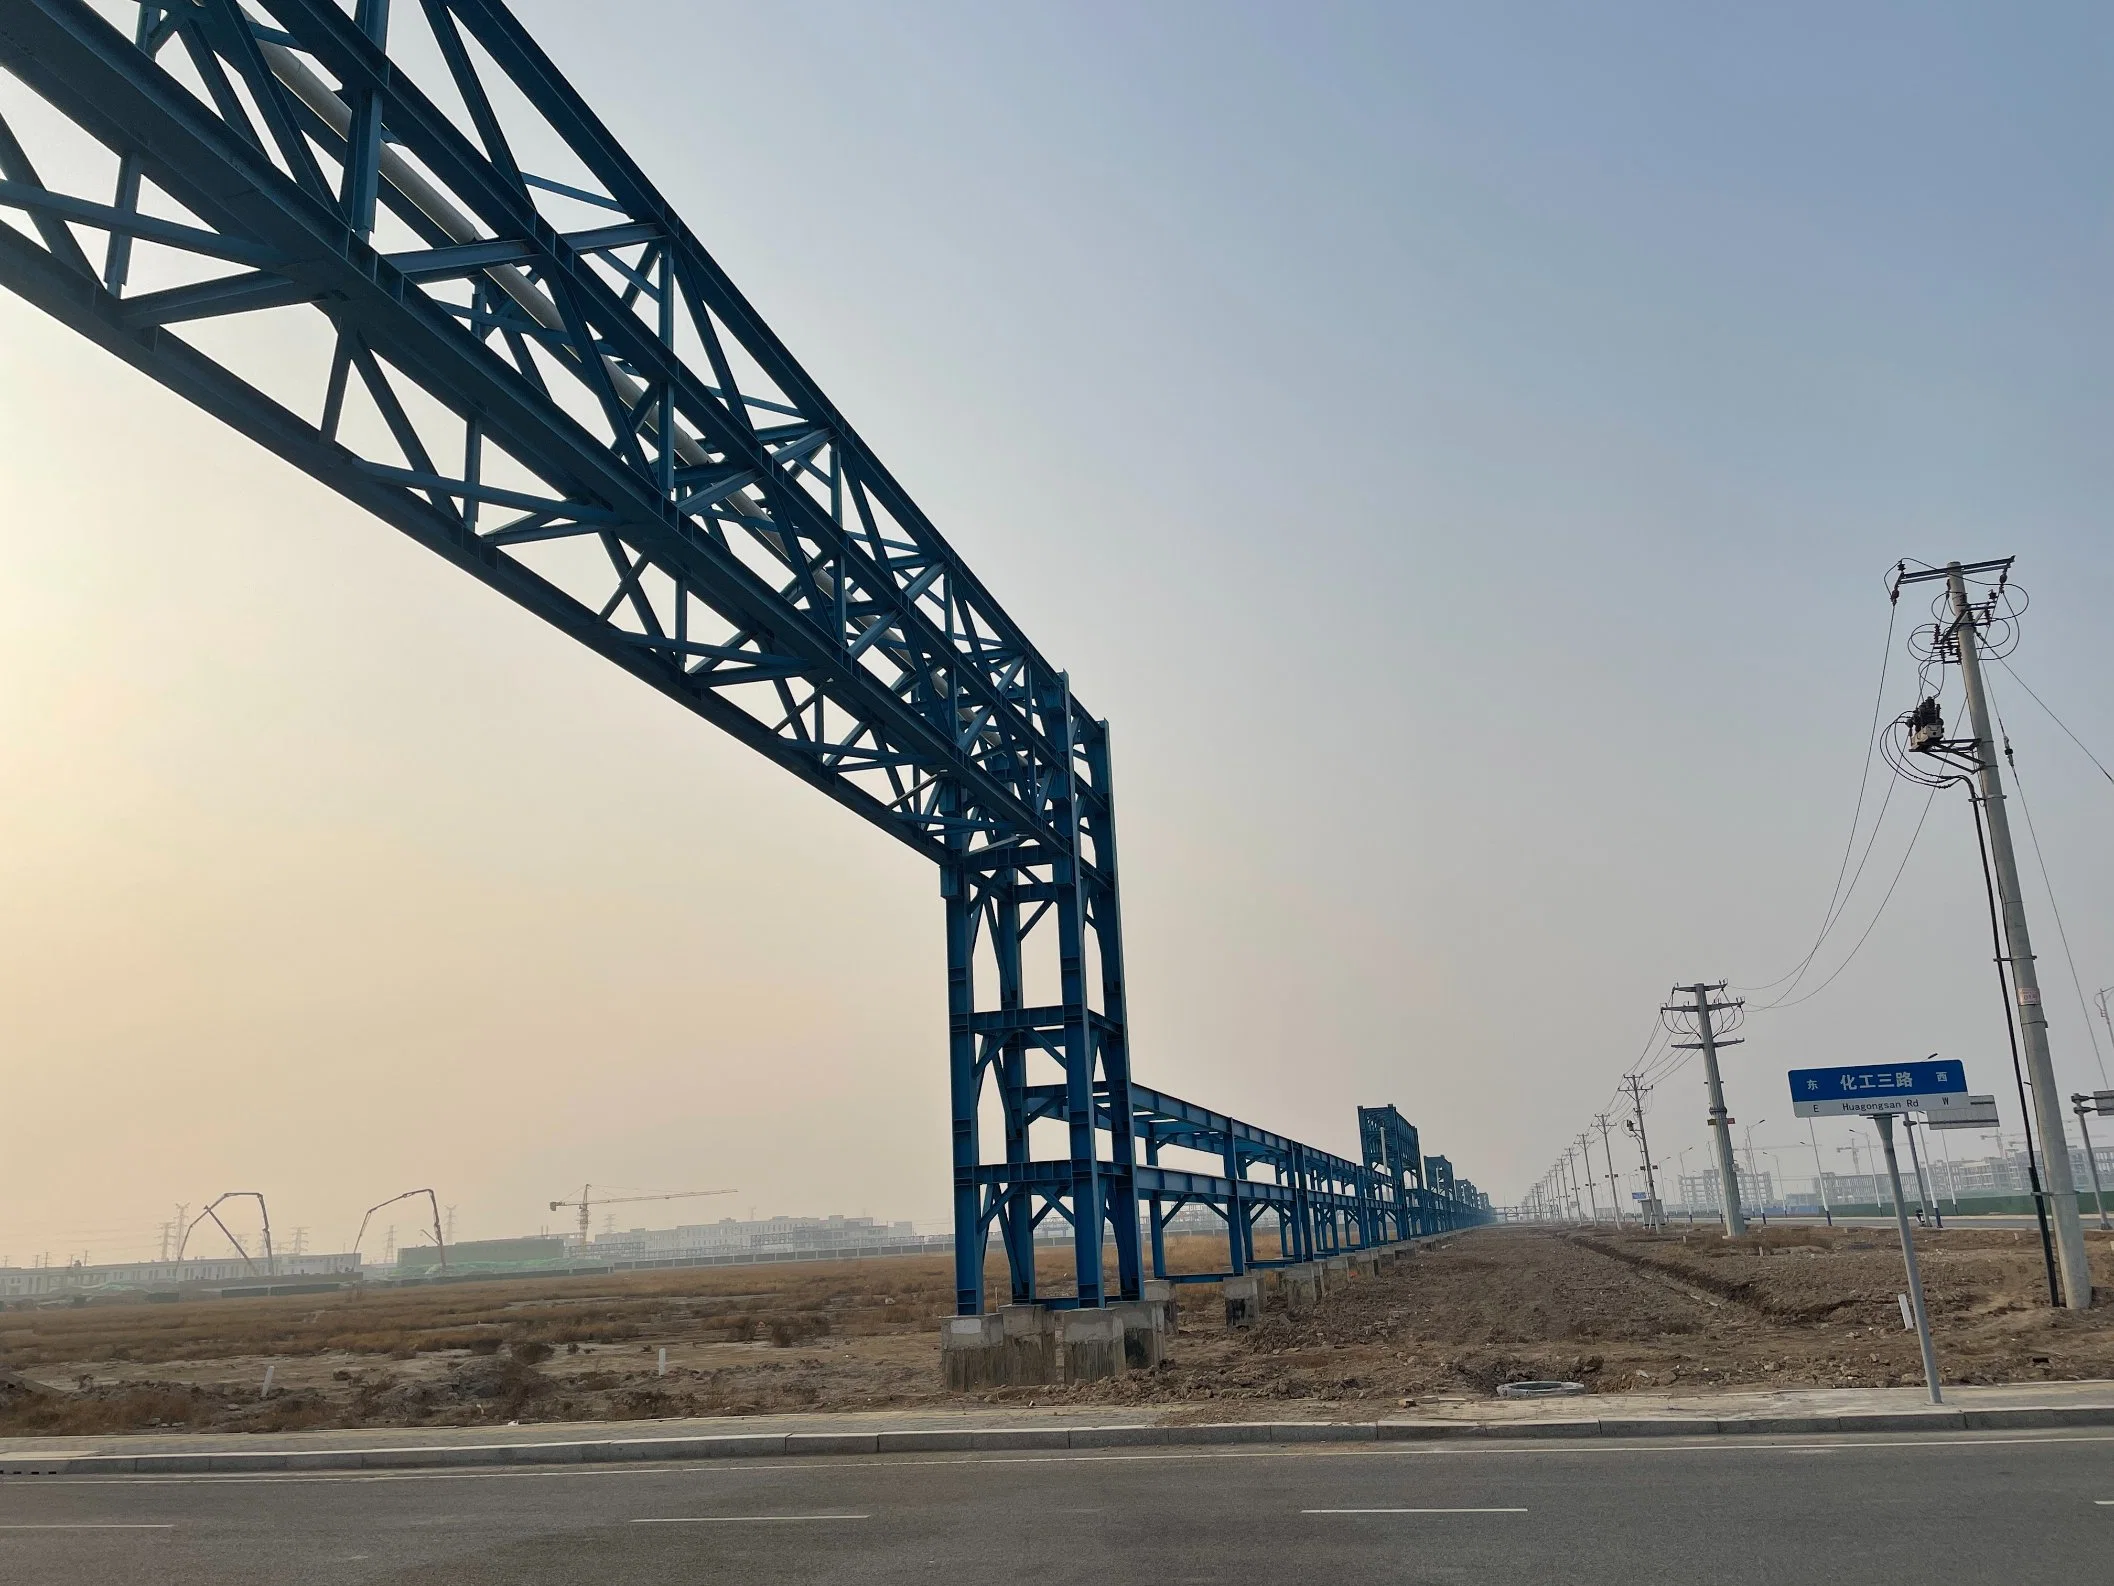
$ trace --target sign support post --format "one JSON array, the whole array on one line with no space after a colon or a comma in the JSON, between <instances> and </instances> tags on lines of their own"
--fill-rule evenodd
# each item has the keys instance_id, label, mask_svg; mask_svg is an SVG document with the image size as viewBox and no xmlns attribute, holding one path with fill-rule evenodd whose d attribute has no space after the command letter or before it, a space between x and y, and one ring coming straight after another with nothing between
<instances>
[{"instance_id":1,"label":"sign support post","mask_svg":"<svg viewBox=\"0 0 2114 1586\"><path fill-rule=\"evenodd\" d=\"M1909 1293L1930 1402L1935 1406L1943 1402L1934 1348L1916 1254L1905 1205L1893 1133L1894 1114L1882 1112L1874 1116L1892 1188L1897 1226L1902 1245L1909 1287Z\"/></svg>"},{"instance_id":2,"label":"sign support post","mask_svg":"<svg viewBox=\"0 0 2114 1586\"><path fill-rule=\"evenodd\" d=\"M2071 1099L2075 1113L2079 1120L2085 1155L2091 1178L2100 1229L2106 1230L2111 1226L2095 1157L2086 1120L2089 1113L2114 1111L2114 1093L2099 1092L2092 1095L2074 1094Z\"/></svg>"},{"instance_id":3,"label":"sign support post","mask_svg":"<svg viewBox=\"0 0 2114 1586\"><path fill-rule=\"evenodd\" d=\"M1969 1095L1962 1064L1934 1057L1921 1062L1795 1070L1788 1075L1796 1116L1870 1116L1877 1127L1887 1170L1909 1286L1909 1296L1930 1403L1944 1403L1924 1292L1908 1217L1893 1133L1894 1118L1917 1110L1925 1114L1927 1127L1966 1127L1995 1122L1994 1098Z\"/></svg>"}]
</instances>

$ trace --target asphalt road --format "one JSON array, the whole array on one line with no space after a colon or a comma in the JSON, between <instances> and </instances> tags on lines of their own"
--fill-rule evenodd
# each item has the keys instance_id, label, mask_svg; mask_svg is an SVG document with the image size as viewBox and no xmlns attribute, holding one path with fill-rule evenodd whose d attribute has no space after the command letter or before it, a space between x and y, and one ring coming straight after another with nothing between
<instances>
[{"instance_id":1,"label":"asphalt road","mask_svg":"<svg viewBox=\"0 0 2114 1586\"><path fill-rule=\"evenodd\" d=\"M1430 1448L924 1456L560 1470L238 1477L11 1478L0 1484L0 1581L52 1586L434 1583L469 1586L988 1581L1190 1583L1576 1583L1580 1586L2009 1583L2104 1581L2114 1572L2114 1433L1869 1438L1668 1440Z\"/></svg>"}]
</instances>

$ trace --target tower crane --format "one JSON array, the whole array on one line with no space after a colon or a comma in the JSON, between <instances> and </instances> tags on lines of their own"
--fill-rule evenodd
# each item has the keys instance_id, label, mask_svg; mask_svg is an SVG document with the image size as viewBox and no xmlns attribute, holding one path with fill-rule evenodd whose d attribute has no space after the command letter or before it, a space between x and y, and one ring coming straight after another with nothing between
<instances>
[{"instance_id":1,"label":"tower crane","mask_svg":"<svg viewBox=\"0 0 2114 1586\"><path fill-rule=\"evenodd\" d=\"M599 1197L591 1197L591 1185L583 1184L582 1194L576 1199L559 1199L549 1203L550 1210L572 1207L578 1212L578 1236L583 1251L589 1242L591 1207L618 1204L714 1196L739 1193L736 1188Z\"/></svg>"}]
</instances>

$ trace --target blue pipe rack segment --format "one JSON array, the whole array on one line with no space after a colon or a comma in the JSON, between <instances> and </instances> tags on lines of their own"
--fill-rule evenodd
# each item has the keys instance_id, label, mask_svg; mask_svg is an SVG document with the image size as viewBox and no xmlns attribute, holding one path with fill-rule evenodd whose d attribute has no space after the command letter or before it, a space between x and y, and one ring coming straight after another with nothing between
<instances>
[{"instance_id":1,"label":"blue pipe rack segment","mask_svg":"<svg viewBox=\"0 0 2114 1586\"><path fill-rule=\"evenodd\" d=\"M93 191L53 188L40 173L82 169L72 144L43 156L0 121L0 205L35 233L0 225L1 284L935 862L945 907L958 1308L983 1310L986 1237L997 1230L1017 1298L1035 1296L1034 1228L1054 1213L1074 1228L1073 1304L1137 1297L1142 1278L1141 1208L1158 1271L1166 1219L1199 1203L1227 1219L1231 1271L1253 1266L1255 1225L1272 1218L1290 1260L1476 1219L1480 1204L1391 1108L1360 1111L1362 1161L1352 1162L1143 1088L1130 1078L1109 735L778 339L547 55L498 0L355 0L191 0L133 5L128 33L79 0L0 0L0 65L108 154ZM186 338L186 327L299 309L302 336ZM1160 1164L1161 1151L1204 1151L1215 1173ZM1055 1002L1029 1004L1029 985L1054 986Z\"/></svg>"}]
</instances>

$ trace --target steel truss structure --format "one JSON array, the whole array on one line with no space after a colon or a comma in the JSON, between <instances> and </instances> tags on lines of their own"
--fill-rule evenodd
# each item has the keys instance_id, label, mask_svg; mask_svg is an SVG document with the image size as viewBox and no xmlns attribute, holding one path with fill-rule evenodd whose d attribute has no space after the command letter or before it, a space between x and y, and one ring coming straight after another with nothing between
<instances>
[{"instance_id":1,"label":"steel truss structure","mask_svg":"<svg viewBox=\"0 0 2114 1586\"><path fill-rule=\"evenodd\" d=\"M1134 1085L1128 1048L1108 735L744 298L538 45L496 0L245 0L89 5L80 0L0 0L0 64L43 102L38 119L0 120L0 283L923 854L939 867L947 929L958 1306L982 1309L986 1241L994 1230L1009 1259L1015 1299L1034 1298L1034 1230L1054 1212L1074 1230L1075 1292L1047 1303L1089 1305L1139 1294L1145 1228L1160 1271L1165 1219L1198 1202L1226 1217L1232 1271L1252 1265L1257 1221L1274 1216L1284 1260L1474 1219L1479 1198L1417 1160L1416 1133L1390 1108L1360 1112L1365 1162L1342 1159ZM1160 1165L1162 1148L1207 1154L1215 1175ZM985 1151L986 1094L994 1094L1003 1154ZM1062 1133L1062 1155L1037 1155L1031 1142Z\"/></svg>"}]
</instances>

